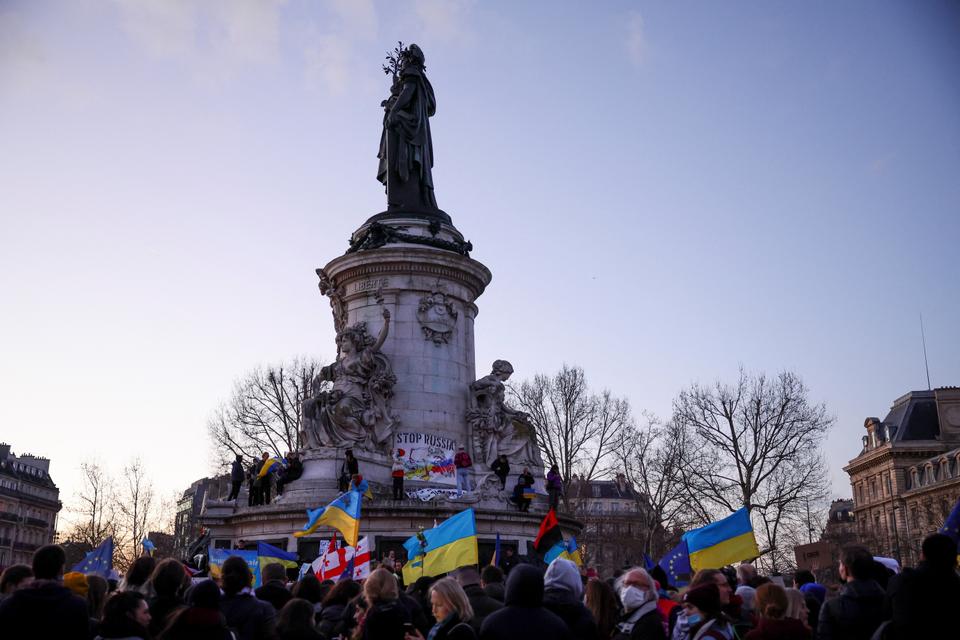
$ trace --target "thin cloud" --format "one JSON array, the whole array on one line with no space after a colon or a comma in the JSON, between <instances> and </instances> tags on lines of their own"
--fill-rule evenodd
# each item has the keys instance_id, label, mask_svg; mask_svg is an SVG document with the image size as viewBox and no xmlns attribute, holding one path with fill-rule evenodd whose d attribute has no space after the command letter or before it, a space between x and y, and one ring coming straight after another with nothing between
<instances>
[{"instance_id":1,"label":"thin cloud","mask_svg":"<svg viewBox=\"0 0 960 640\"><path fill-rule=\"evenodd\" d=\"M149 54L157 58L176 61L188 65L201 80L225 80L244 67L276 63L279 58L280 28L281 10L286 0L220 0L205 2L194 0L112 0L118 11L121 26L133 42Z\"/></svg>"},{"instance_id":2,"label":"thin cloud","mask_svg":"<svg viewBox=\"0 0 960 640\"><path fill-rule=\"evenodd\" d=\"M377 12L372 0L331 0L328 5L329 13L322 29L314 21L308 26L302 47L304 66L304 80L307 86L336 95L343 95L356 75L353 69L356 59L355 50L356 44L370 41L377 37L379 22Z\"/></svg>"},{"instance_id":3,"label":"thin cloud","mask_svg":"<svg viewBox=\"0 0 960 640\"><path fill-rule=\"evenodd\" d=\"M645 32L645 25L642 15L637 11L631 11L628 15L626 23L626 36L625 45L629 58L633 64L639 67L646 61L648 47Z\"/></svg>"},{"instance_id":4,"label":"thin cloud","mask_svg":"<svg viewBox=\"0 0 960 640\"><path fill-rule=\"evenodd\" d=\"M416 0L415 9L420 26L425 37L432 41L458 42L462 43L472 41L473 35L468 26L469 22L468 18L474 4L473 0Z\"/></svg>"}]
</instances>

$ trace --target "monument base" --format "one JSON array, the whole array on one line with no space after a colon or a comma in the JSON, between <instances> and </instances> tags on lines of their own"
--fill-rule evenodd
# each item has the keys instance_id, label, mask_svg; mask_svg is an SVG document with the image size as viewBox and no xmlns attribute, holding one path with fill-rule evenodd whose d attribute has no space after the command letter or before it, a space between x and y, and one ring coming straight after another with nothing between
<instances>
[{"instance_id":1,"label":"monument base","mask_svg":"<svg viewBox=\"0 0 960 640\"><path fill-rule=\"evenodd\" d=\"M371 483L376 497L364 499L361 512L360 537L368 536L373 557L379 560L392 550L400 561L406 557L401 543L419 531L432 528L465 508L472 507L475 513L481 564L488 563L498 534L502 549L512 548L521 556L534 556L533 543L547 508L546 497L536 496L528 512L521 512L499 498L483 498L484 490L464 495L464 502L439 499L424 501L409 499L394 501L388 495L389 487ZM306 510L322 506L330 501L304 500L309 487L325 481L335 485L336 477L299 480L291 484L280 499L268 505L246 507L246 494L242 493L237 503L209 501L205 504L202 521L215 548L234 548L262 541L299 554L302 562L312 562L317 556L321 541L328 541L334 534L334 530L323 526L309 536L298 538L292 534L301 530L306 522ZM574 519L561 514L557 516L565 536L578 535L583 525ZM405 489L412 492L423 487L420 483L406 483Z\"/></svg>"}]
</instances>

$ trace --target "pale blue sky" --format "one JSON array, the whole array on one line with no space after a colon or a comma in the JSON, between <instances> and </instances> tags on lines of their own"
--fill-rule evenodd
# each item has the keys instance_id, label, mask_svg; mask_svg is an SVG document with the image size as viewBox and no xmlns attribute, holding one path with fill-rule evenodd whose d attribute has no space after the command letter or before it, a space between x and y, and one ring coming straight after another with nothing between
<instances>
[{"instance_id":1,"label":"pale blue sky","mask_svg":"<svg viewBox=\"0 0 960 640\"><path fill-rule=\"evenodd\" d=\"M385 204L374 175L385 79L378 67L395 40L420 43L439 102L433 123L437 199L494 274L476 324L478 375L496 358L511 359L520 378L571 363L583 365L592 384L629 397L635 408L668 417L671 400L685 384L735 376L737 368L797 371L838 420L826 446L836 496L850 494L842 466L858 452L864 417L884 414L896 396L925 386L918 317L924 312L933 385L960 385L960 14L957 3L909 2L682 3L438 2L44 1L0 1L0 437L21 452L47 455L66 499L75 490L79 460L96 454L117 468L131 455L141 455L163 491L180 490L209 469L204 422L238 375L257 364L307 354L329 358L334 354L329 306L317 291L314 269L345 251L348 234Z\"/></svg>"}]
</instances>

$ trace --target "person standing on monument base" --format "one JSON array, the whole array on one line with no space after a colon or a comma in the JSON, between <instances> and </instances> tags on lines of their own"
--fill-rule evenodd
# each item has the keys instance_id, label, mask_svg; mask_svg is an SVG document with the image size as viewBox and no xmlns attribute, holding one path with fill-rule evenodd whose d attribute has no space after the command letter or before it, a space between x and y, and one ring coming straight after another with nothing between
<instances>
[{"instance_id":1,"label":"person standing on monument base","mask_svg":"<svg viewBox=\"0 0 960 640\"><path fill-rule=\"evenodd\" d=\"M563 480L558 467L555 463L551 467L546 477L547 483L547 489L549 497L549 509L558 510L559 498L563 491Z\"/></svg>"},{"instance_id":2,"label":"person standing on monument base","mask_svg":"<svg viewBox=\"0 0 960 640\"><path fill-rule=\"evenodd\" d=\"M359 474L359 467L357 459L354 456L352 449L345 450L345 458L341 466L339 481L339 491L346 492L349 488L351 480L353 477Z\"/></svg>"},{"instance_id":3,"label":"person standing on monument base","mask_svg":"<svg viewBox=\"0 0 960 640\"><path fill-rule=\"evenodd\" d=\"M405 450L399 449L392 462L391 473L393 488L393 500L403 500L403 495L404 476L405 470L402 458Z\"/></svg>"},{"instance_id":4,"label":"person standing on monument base","mask_svg":"<svg viewBox=\"0 0 960 640\"><path fill-rule=\"evenodd\" d=\"M232 464L231 469L231 491L226 501L231 501L237 499L245 476L243 465L243 458L241 454L237 454L235 459Z\"/></svg>"},{"instance_id":5,"label":"person standing on monument base","mask_svg":"<svg viewBox=\"0 0 960 640\"><path fill-rule=\"evenodd\" d=\"M472 460L462 444L458 449L458 453L455 455L454 462L456 469L456 479L457 483L458 497L462 496L464 491L472 492L470 474L471 474Z\"/></svg>"},{"instance_id":6,"label":"person standing on monument base","mask_svg":"<svg viewBox=\"0 0 960 640\"><path fill-rule=\"evenodd\" d=\"M500 481L500 487L501 491L505 490L506 481L510 471L510 466L506 455L500 454L491 466L491 469Z\"/></svg>"}]
</instances>

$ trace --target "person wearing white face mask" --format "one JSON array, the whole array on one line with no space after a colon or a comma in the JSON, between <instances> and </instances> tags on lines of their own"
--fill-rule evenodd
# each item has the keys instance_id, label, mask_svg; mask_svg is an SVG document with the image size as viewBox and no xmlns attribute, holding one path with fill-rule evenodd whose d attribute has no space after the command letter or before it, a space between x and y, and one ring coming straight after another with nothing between
<instances>
[{"instance_id":1,"label":"person wearing white face mask","mask_svg":"<svg viewBox=\"0 0 960 640\"><path fill-rule=\"evenodd\" d=\"M621 576L616 583L616 591L620 598L623 609L620 621L613 636L614 640L665 640L666 636L662 618L657 607L657 591L654 581L644 568L634 567Z\"/></svg>"}]
</instances>

